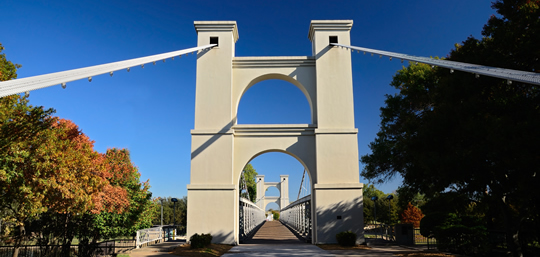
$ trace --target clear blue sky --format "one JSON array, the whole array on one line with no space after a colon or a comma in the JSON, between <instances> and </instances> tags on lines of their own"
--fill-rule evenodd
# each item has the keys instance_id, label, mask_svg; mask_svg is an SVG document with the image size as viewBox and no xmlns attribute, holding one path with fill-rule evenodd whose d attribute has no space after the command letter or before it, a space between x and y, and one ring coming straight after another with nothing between
<instances>
[{"instance_id":1,"label":"clear blue sky","mask_svg":"<svg viewBox=\"0 0 540 257\"><path fill-rule=\"evenodd\" d=\"M311 44L307 37L310 21L318 19L352 19L351 41L353 45L422 56L446 56L456 43L462 42L470 35L478 37L483 26L494 12L489 0L420 1L205 1L45 1L3 0L0 5L2 11L0 41L4 46L8 60L24 65L18 72L20 78L162 53L196 46L197 37L192 21L205 20L237 20L239 35L236 50L236 56L303 56L311 54ZM94 142L96 150L103 152L112 147L128 148L143 180L150 179L152 195L181 197L187 194L186 186L190 176L190 132L194 123L195 76L196 61L195 54L164 63L133 68L130 73L119 71L112 77L105 75L94 77L91 83L85 80L69 83L66 90L56 86L31 92L30 104L56 108L57 116L75 121ZM403 66L400 62L356 53L352 55L356 126L358 130L359 155L370 153L368 145L374 139L379 128L379 108L384 105L384 95L396 93L389 84L396 71ZM241 100L238 118L238 123L309 123L309 108L305 98L296 87L281 81L266 81L251 88ZM265 175L267 181L278 181L280 174L290 174L290 199L295 201L303 169L297 161L285 154L273 153L257 157L252 163L258 172ZM389 194L402 183L400 178L376 187ZM279 87L279 93L272 92L271 87Z\"/></svg>"}]
</instances>

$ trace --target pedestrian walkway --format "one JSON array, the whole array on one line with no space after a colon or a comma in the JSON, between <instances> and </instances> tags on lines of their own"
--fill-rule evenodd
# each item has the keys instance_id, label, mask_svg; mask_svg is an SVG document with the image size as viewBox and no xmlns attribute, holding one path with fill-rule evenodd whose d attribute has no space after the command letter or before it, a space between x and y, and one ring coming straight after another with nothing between
<instances>
[{"instance_id":1,"label":"pedestrian walkway","mask_svg":"<svg viewBox=\"0 0 540 257\"><path fill-rule=\"evenodd\" d=\"M167 253L170 252L178 246L186 243L186 240L171 240L169 241L163 242L158 244L152 245L145 247L137 249L132 250L130 254L129 253L130 257L144 257L148 256L161 257L171 257L175 256L176 257L178 255L174 255Z\"/></svg>"},{"instance_id":2,"label":"pedestrian walkway","mask_svg":"<svg viewBox=\"0 0 540 257\"><path fill-rule=\"evenodd\" d=\"M223 255L225 257L235 257L254 256L258 257L269 256L275 257L282 256L315 256L320 257L325 256L334 256L334 255L314 245L306 243L298 238L286 227L278 221L267 221L257 232L251 240L249 240L243 244L233 247L229 252Z\"/></svg>"},{"instance_id":3,"label":"pedestrian walkway","mask_svg":"<svg viewBox=\"0 0 540 257\"><path fill-rule=\"evenodd\" d=\"M385 256L390 257L398 253L416 252L424 249L406 248L400 246L384 244L378 244L374 241L371 242L370 249L363 250L359 249L343 250L324 250L314 245L305 242L297 237L286 227L280 221L267 221L257 232L252 239L243 244L234 247L222 256L227 257L245 257L249 256L260 257L301 256L328 257L332 256L367 257ZM162 243L139 249L133 250L130 255L132 257L169 257L178 256L167 253L177 246L184 244L186 240L177 240Z\"/></svg>"},{"instance_id":4,"label":"pedestrian walkway","mask_svg":"<svg viewBox=\"0 0 540 257\"><path fill-rule=\"evenodd\" d=\"M285 226L279 221L266 221L253 237L253 238L244 243L246 244L306 244L298 238Z\"/></svg>"}]
</instances>

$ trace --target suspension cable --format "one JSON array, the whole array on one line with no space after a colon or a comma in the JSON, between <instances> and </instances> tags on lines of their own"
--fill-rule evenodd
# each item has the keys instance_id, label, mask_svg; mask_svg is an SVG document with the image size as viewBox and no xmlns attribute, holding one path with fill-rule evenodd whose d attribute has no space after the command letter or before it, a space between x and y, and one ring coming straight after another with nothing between
<instances>
[{"instance_id":1,"label":"suspension cable","mask_svg":"<svg viewBox=\"0 0 540 257\"><path fill-rule=\"evenodd\" d=\"M482 75L504 79L510 84L515 81L536 85L540 85L540 73L522 71L486 66L453 61L422 57L415 56L399 53L385 51L361 47L351 46L333 43L331 45L349 49L359 52L375 54L381 56L389 57L390 61L393 58L399 59L403 62L404 60L436 66L450 69L451 74L456 70L462 71L475 74L476 78Z\"/></svg>"},{"instance_id":2,"label":"suspension cable","mask_svg":"<svg viewBox=\"0 0 540 257\"><path fill-rule=\"evenodd\" d=\"M300 199L300 196L302 191L304 179L306 171L305 169L304 169L300 185L299 189L299 193L298 194L297 199Z\"/></svg>"},{"instance_id":3,"label":"suspension cable","mask_svg":"<svg viewBox=\"0 0 540 257\"><path fill-rule=\"evenodd\" d=\"M244 173L246 172L242 171L241 176L241 191L244 191L245 189L245 194L247 201L248 199L251 203L251 200L249 195L249 191L247 185L247 184Z\"/></svg>"},{"instance_id":4,"label":"suspension cable","mask_svg":"<svg viewBox=\"0 0 540 257\"><path fill-rule=\"evenodd\" d=\"M93 77L99 75L108 73L111 77L114 71L126 69L129 73L131 67L140 66L144 68L144 64L153 63L154 65L156 61L164 61L169 58L180 57L184 55L198 51L207 51L218 44L211 44L203 46L196 47L160 54L132 59L116 62L82 68L47 74L0 82L0 97L22 93L34 90L61 84L63 88L66 88L66 83L86 78L91 82Z\"/></svg>"}]
</instances>

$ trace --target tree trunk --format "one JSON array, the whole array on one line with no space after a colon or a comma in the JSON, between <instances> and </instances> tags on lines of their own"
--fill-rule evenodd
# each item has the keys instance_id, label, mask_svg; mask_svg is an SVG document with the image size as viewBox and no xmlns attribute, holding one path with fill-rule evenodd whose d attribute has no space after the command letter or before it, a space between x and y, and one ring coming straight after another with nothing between
<instances>
[{"instance_id":1,"label":"tree trunk","mask_svg":"<svg viewBox=\"0 0 540 257\"><path fill-rule=\"evenodd\" d=\"M16 239L15 241L13 254L12 257L18 257L19 253L20 246L22 245L23 238L25 233L25 229L24 225L20 225L18 226L19 230L19 234Z\"/></svg>"},{"instance_id":2,"label":"tree trunk","mask_svg":"<svg viewBox=\"0 0 540 257\"><path fill-rule=\"evenodd\" d=\"M520 242L519 241L519 230L515 228L510 224L507 223L508 228L507 226L506 235L506 241L509 249L514 257L523 257L523 254Z\"/></svg>"},{"instance_id":3,"label":"tree trunk","mask_svg":"<svg viewBox=\"0 0 540 257\"><path fill-rule=\"evenodd\" d=\"M513 257L523 257L523 253L520 241L519 240L519 229L520 225L519 218L514 216L504 198L501 199L501 200L505 226L506 234L506 241L508 248L512 254Z\"/></svg>"},{"instance_id":4,"label":"tree trunk","mask_svg":"<svg viewBox=\"0 0 540 257\"><path fill-rule=\"evenodd\" d=\"M64 229L64 236L62 248L62 256L69 257L70 255L71 249L71 245L73 238L73 233L72 229L74 229L74 228L70 226L70 222L71 222L69 213L66 213Z\"/></svg>"},{"instance_id":5,"label":"tree trunk","mask_svg":"<svg viewBox=\"0 0 540 257\"><path fill-rule=\"evenodd\" d=\"M14 247L13 255L11 256L15 257L18 257L19 251L19 247L17 246Z\"/></svg>"}]
</instances>

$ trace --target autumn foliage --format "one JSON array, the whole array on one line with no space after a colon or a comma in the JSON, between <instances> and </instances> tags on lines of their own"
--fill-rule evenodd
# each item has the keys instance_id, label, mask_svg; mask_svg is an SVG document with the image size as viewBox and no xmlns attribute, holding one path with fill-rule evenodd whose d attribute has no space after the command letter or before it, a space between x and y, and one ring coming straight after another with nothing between
<instances>
[{"instance_id":1,"label":"autumn foliage","mask_svg":"<svg viewBox=\"0 0 540 257\"><path fill-rule=\"evenodd\" d=\"M97 194L93 195L94 205L91 213L99 213L103 211L120 214L126 211L130 205L128 193L125 187L127 185L134 180L133 174L137 174L137 169L131 164L128 150L109 149L106 154L101 154L100 158L102 169L99 175L104 182L106 183L102 191Z\"/></svg>"},{"instance_id":2,"label":"autumn foliage","mask_svg":"<svg viewBox=\"0 0 540 257\"><path fill-rule=\"evenodd\" d=\"M418 208L414 206L409 202L407 206L400 215L401 223L406 224L412 224L416 228L420 227L420 221L424 216L421 210Z\"/></svg>"},{"instance_id":3,"label":"autumn foliage","mask_svg":"<svg viewBox=\"0 0 540 257\"><path fill-rule=\"evenodd\" d=\"M137 168L132 164L128 149L110 149L105 153L100 153L94 150L94 142L73 122L52 116L54 110L29 105L27 97L16 95L0 98L0 211L4 214L1 218L3 223L14 224L15 230L3 227L4 236L9 236L14 240L16 248L25 240L31 240L31 235L41 234L51 236L50 244L61 244L68 250L75 235L79 239L81 244L91 245L103 238L131 235L137 230L151 225L150 213L152 213L155 205L150 201L149 182L141 183Z\"/></svg>"},{"instance_id":4,"label":"autumn foliage","mask_svg":"<svg viewBox=\"0 0 540 257\"><path fill-rule=\"evenodd\" d=\"M24 241L37 242L45 253L50 245L61 245L63 256L70 256L72 240L76 237L78 241L79 256L93 256L98 240L133 235L136 230L149 227L151 223L150 214L154 212L155 206L150 200L149 181L141 183L137 168L131 162L128 149L110 149L105 153L100 153L94 150L94 142L75 124L71 121L53 116L55 109L29 105L28 96L12 95L0 98L0 221L2 225L0 241L13 243L14 249L12 256L16 257ZM22 66L8 62L4 54L0 54L0 81L15 79L17 75L16 70ZM0 53L4 49L0 43Z\"/></svg>"}]
</instances>

